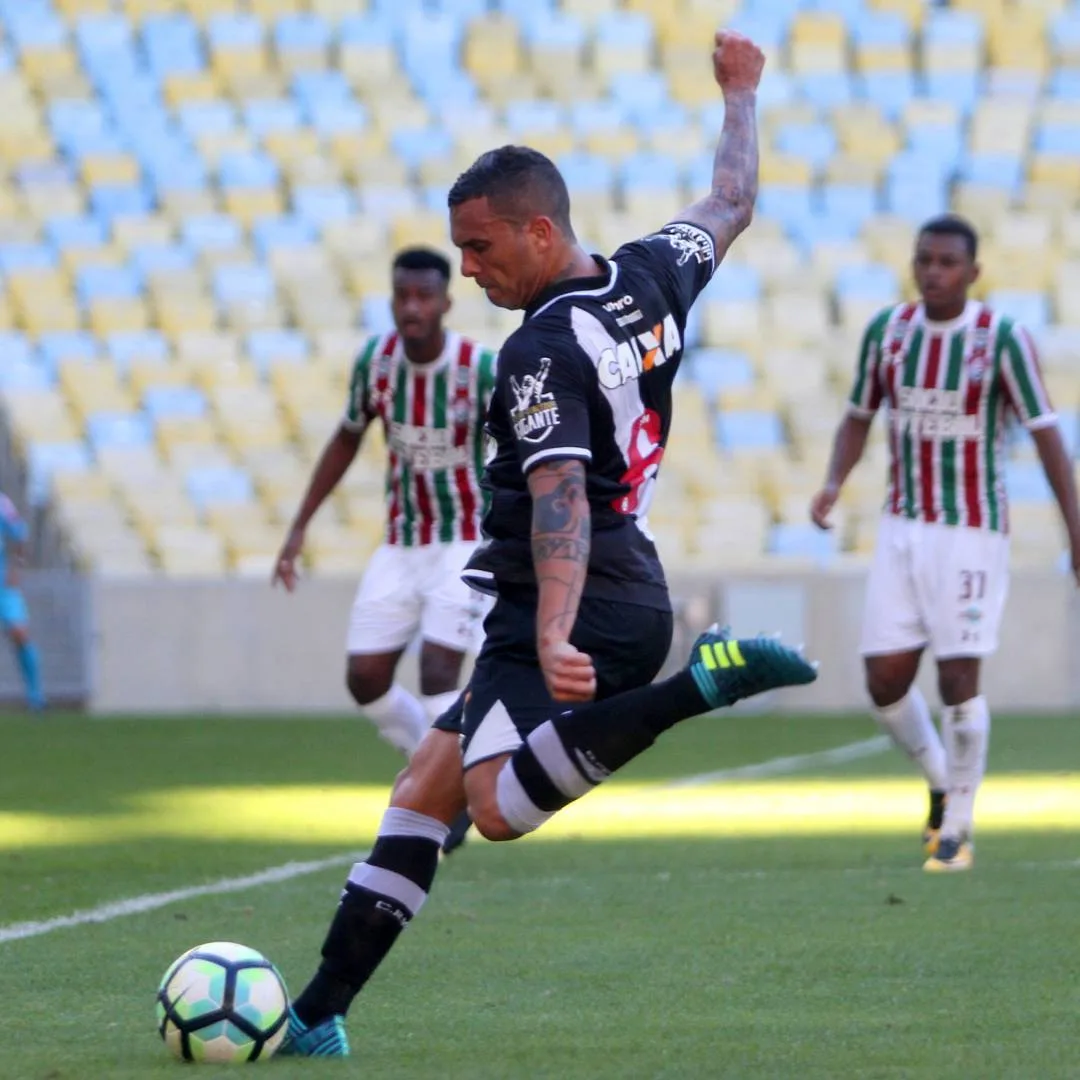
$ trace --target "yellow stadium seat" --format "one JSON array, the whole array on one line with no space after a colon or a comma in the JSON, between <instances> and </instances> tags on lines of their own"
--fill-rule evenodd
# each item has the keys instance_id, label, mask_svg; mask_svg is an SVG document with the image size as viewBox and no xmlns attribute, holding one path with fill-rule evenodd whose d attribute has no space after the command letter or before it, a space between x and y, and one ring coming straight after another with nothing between
<instances>
[{"instance_id":1,"label":"yellow stadium seat","mask_svg":"<svg viewBox=\"0 0 1080 1080\"><path fill-rule=\"evenodd\" d=\"M213 189L202 189L186 190L182 189L168 190L159 193L160 212L170 223L179 224L189 217L216 213L220 208L217 194Z\"/></svg>"},{"instance_id":2,"label":"yellow stadium seat","mask_svg":"<svg viewBox=\"0 0 1080 1080\"><path fill-rule=\"evenodd\" d=\"M913 55L910 45L881 45L861 44L855 47L855 67L857 71L864 73L903 71L911 70L913 63Z\"/></svg>"},{"instance_id":3,"label":"yellow stadium seat","mask_svg":"<svg viewBox=\"0 0 1080 1080\"><path fill-rule=\"evenodd\" d=\"M79 70L78 61L74 53L67 45L58 46L30 46L22 50L20 67L23 75L33 87L39 86L43 78L77 74Z\"/></svg>"},{"instance_id":4,"label":"yellow stadium seat","mask_svg":"<svg viewBox=\"0 0 1080 1080\"><path fill-rule=\"evenodd\" d=\"M1041 123L1080 126L1080 101L1062 98L1049 98L1036 103L1036 116Z\"/></svg>"},{"instance_id":5,"label":"yellow stadium seat","mask_svg":"<svg viewBox=\"0 0 1080 1080\"><path fill-rule=\"evenodd\" d=\"M1053 222L1048 214L1010 212L995 222L993 235L994 241L998 246L1013 249L1044 250L1053 243Z\"/></svg>"},{"instance_id":6,"label":"yellow stadium seat","mask_svg":"<svg viewBox=\"0 0 1080 1080\"><path fill-rule=\"evenodd\" d=\"M399 159L389 154L377 144L382 140L375 139L365 140L351 137L347 139L338 137L333 143L332 154L347 178L353 183L361 186L373 184L404 188L409 182L408 168ZM372 142L371 152L357 154L352 151L352 147L364 142Z\"/></svg>"},{"instance_id":7,"label":"yellow stadium seat","mask_svg":"<svg viewBox=\"0 0 1080 1080\"><path fill-rule=\"evenodd\" d=\"M204 23L214 16L220 14L232 14L239 8L238 0L181 0L182 7L197 21Z\"/></svg>"},{"instance_id":8,"label":"yellow stadium seat","mask_svg":"<svg viewBox=\"0 0 1080 1080\"><path fill-rule=\"evenodd\" d=\"M77 305L69 297L34 297L16 306L17 320L19 326L32 334L38 334L46 332L73 332L82 328L82 319Z\"/></svg>"},{"instance_id":9,"label":"yellow stadium seat","mask_svg":"<svg viewBox=\"0 0 1080 1080\"><path fill-rule=\"evenodd\" d=\"M172 223L165 218L151 215L145 216L121 216L114 220L112 233L114 242L124 249L129 250L138 245L155 244L165 245L174 242L174 229Z\"/></svg>"},{"instance_id":10,"label":"yellow stadium seat","mask_svg":"<svg viewBox=\"0 0 1080 1080\"><path fill-rule=\"evenodd\" d=\"M14 329L16 325L16 317L15 312L8 298L4 295L0 295L0 330L5 331L9 331Z\"/></svg>"},{"instance_id":11,"label":"yellow stadium seat","mask_svg":"<svg viewBox=\"0 0 1080 1080\"><path fill-rule=\"evenodd\" d=\"M933 125L954 126L958 124L960 119L959 109L955 104L946 100L930 98L915 98L908 102L902 110L902 119L907 129L923 125Z\"/></svg>"},{"instance_id":12,"label":"yellow stadium seat","mask_svg":"<svg viewBox=\"0 0 1080 1080\"><path fill-rule=\"evenodd\" d=\"M87 186L110 185L125 185L138 183L141 176L141 169L136 159L128 154L118 153L116 154L89 154L83 157L80 166L82 180Z\"/></svg>"},{"instance_id":13,"label":"yellow stadium seat","mask_svg":"<svg viewBox=\"0 0 1080 1080\"><path fill-rule=\"evenodd\" d=\"M977 42L965 43L949 42L922 42L921 57L924 70L931 71L976 71L982 67L982 44Z\"/></svg>"},{"instance_id":14,"label":"yellow stadium seat","mask_svg":"<svg viewBox=\"0 0 1080 1080\"><path fill-rule=\"evenodd\" d=\"M83 361L70 361L59 365L58 379L61 390L66 396L76 414L85 417L95 412L104 411L126 412L134 409L135 403L128 389L119 382L114 366L105 362L87 363Z\"/></svg>"},{"instance_id":15,"label":"yellow stadium seat","mask_svg":"<svg viewBox=\"0 0 1080 1080\"><path fill-rule=\"evenodd\" d=\"M829 160L824 172L825 181L832 184L857 184L876 186L880 181L884 171L884 163L876 160L867 160L840 153Z\"/></svg>"},{"instance_id":16,"label":"yellow stadium seat","mask_svg":"<svg viewBox=\"0 0 1080 1080\"><path fill-rule=\"evenodd\" d=\"M123 0L123 8L128 17L140 24L145 18L171 14L181 9L180 0Z\"/></svg>"},{"instance_id":17,"label":"yellow stadium seat","mask_svg":"<svg viewBox=\"0 0 1080 1080\"><path fill-rule=\"evenodd\" d=\"M163 362L157 360L131 360L127 368L127 382L132 391L141 397L147 389L167 387L188 387L191 383L191 374L189 369L182 364Z\"/></svg>"},{"instance_id":18,"label":"yellow stadium seat","mask_svg":"<svg viewBox=\"0 0 1080 1080\"><path fill-rule=\"evenodd\" d=\"M800 74L819 74L844 72L847 68L846 46L842 43L832 44L796 41L791 44L789 60L791 71Z\"/></svg>"},{"instance_id":19,"label":"yellow stadium seat","mask_svg":"<svg viewBox=\"0 0 1080 1080\"><path fill-rule=\"evenodd\" d=\"M294 165L303 159L318 156L321 152L318 136L310 129L269 131L262 140L265 150L283 167Z\"/></svg>"},{"instance_id":20,"label":"yellow stadium seat","mask_svg":"<svg viewBox=\"0 0 1080 1080\"><path fill-rule=\"evenodd\" d=\"M383 46L345 42L340 45L338 51L338 68L346 77L353 88L370 88L374 91L382 85L400 85L400 65L396 51L391 45Z\"/></svg>"},{"instance_id":21,"label":"yellow stadium seat","mask_svg":"<svg viewBox=\"0 0 1080 1080\"><path fill-rule=\"evenodd\" d=\"M581 140L583 149L589 152L608 158L621 158L636 152L640 145L640 137L636 130L628 126L604 128L588 132ZM561 141L570 149L573 143L573 137L568 131L563 130L556 132L546 133L548 146ZM533 145L530 140L541 138L545 133L528 133L524 140Z\"/></svg>"},{"instance_id":22,"label":"yellow stadium seat","mask_svg":"<svg viewBox=\"0 0 1080 1080\"><path fill-rule=\"evenodd\" d=\"M587 25L602 16L618 10L620 5L618 0L562 0L562 9L565 13L575 16Z\"/></svg>"},{"instance_id":23,"label":"yellow stadium seat","mask_svg":"<svg viewBox=\"0 0 1080 1080\"><path fill-rule=\"evenodd\" d=\"M337 259L348 259L365 260L375 256L385 256L389 240L388 223L371 216L364 216L329 223L323 230L323 241L328 251Z\"/></svg>"},{"instance_id":24,"label":"yellow stadium seat","mask_svg":"<svg viewBox=\"0 0 1080 1080\"><path fill-rule=\"evenodd\" d=\"M84 98L93 95L93 88L85 75L81 72L70 73L64 72L49 73L45 72L39 78L37 88L38 92L44 100Z\"/></svg>"},{"instance_id":25,"label":"yellow stadium seat","mask_svg":"<svg viewBox=\"0 0 1080 1080\"><path fill-rule=\"evenodd\" d=\"M278 216L285 212L285 202L280 189L275 188L235 188L227 190L224 194L225 210L249 229L257 218L265 216Z\"/></svg>"},{"instance_id":26,"label":"yellow stadium seat","mask_svg":"<svg viewBox=\"0 0 1080 1080\"><path fill-rule=\"evenodd\" d=\"M7 279L7 287L14 301L19 304L41 297L48 299L67 297L70 293L70 284L66 274L56 269L16 269L9 272Z\"/></svg>"},{"instance_id":27,"label":"yellow stadium seat","mask_svg":"<svg viewBox=\"0 0 1080 1080\"><path fill-rule=\"evenodd\" d=\"M759 175L761 183L809 186L813 182L814 170L813 165L808 160L776 152L766 151L760 158Z\"/></svg>"},{"instance_id":28,"label":"yellow stadium seat","mask_svg":"<svg viewBox=\"0 0 1080 1080\"><path fill-rule=\"evenodd\" d=\"M904 16L912 27L917 27L921 25L926 5L925 0L868 0L868 4L871 9L896 12Z\"/></svg>"},{"instance_id":29,"label":"yellow stadium seat","mask_svg":"<svg viewBox=\"0 0 1080 1080\"><path fill-rule=\"evenodd\" d=\"M493 12L487 16L476 19L468 26L463 51L463 66L483 87L489 79L516 75L523 67L520 39L516 21L508 17Z\"/></svg>"},{"instance_id":30,"label":"yellow stadium seat","mask_svg":"<svg viewBox=\"0 0 1080 1080\"><path fill-rule=\"evenodd\" d=\"M1056 185L1074 192L1080 188L1080 160L1072 155L1044 153L1036 153L1031 160L1029 175L1031 182Z\"/></svg>"},{"instance_id":31,"label":"yellow stadium seat","mask_svg":"<svg viewBox=\"0 0 1080 1080\"><path fill-rule=\"evenodd\" d=\"M283 16L293 14L305 6L297 0L247 0L247 7L265 22L274 21Z\"/></svg>"},{"instance_id":32,"label":"yellow stadium seat","mask_svg":"<svg viewBox=\"0 0 1080 1080\"><path fill-rule=\"evenodd\" d=\"M386 132L394 132L404 129L425 129L431 124L431 114L427 104L412 97L387 97L378 98L370 102L371 117L375 127Z\"/></svg>"},{"instance_id":33,"label":"yellow stadium seat","mask_svg":"<svg viewBox=\"0 0 1080 1080\"><path fill-rule=\"evenodd\" d=\"M268 60L266 48L262 45L251 47L226 47L215 50L211 53L211 69L223 85L232 88L244 80L265 75L268 68Z\"/></svg>"},{"instance_id":34,"label":"yellow stadium seat","mask_svg":"<svg viewBox=\"0 0 1080 1080\"><path fill-rule=\"evenodd\" d=\"M1022 101L989 99L977 104L971 123L971 136L972 149L976 152L1004 152L1022 154L1026 148L1033 110L1032 103Z\"/></svg>"},{"instance_id":35,"label":"yellow stadium seat","mask_svg":"<svg viewBox=\"0 0 1080 1080\"><path fill-rule=\"evenodd\" d=\"M1071 256L1080 255L1080 211L1074 208L1058 217L1058 235L1064 252Z\"/></svg>"},{"instance_id":36,"label":"yellow stadium seat","mask_svg":"<svg viewBox=\"0 0 1080 1080\"><path fill-rule=\"evenodd\" d=\"M1074 189L1066 185L1041 181L1029 181L1021 192L1017 206L1025 210L1044 211L1059 214L1072 208L1075 203Z\"/></svg>"},{"instance_id":37,"label":"yellow stadium seat","mask_svg":"<svg viewBox=\"0 0 1080 1080\"><path fill-rule=\"evenodd\" d=\"M954 189L953 204L956 211L969 219L975 227L981 231L990 231L995 221L1008 210L1011 202L1011 194L1006 190L1000 188L961 183Z\"/></svg>"},{"instance_id":38,"label":"yellow stadium seat","mask_svg":"<svg viewBox=\"0 0 1080 1080\"><path fill-rule=\"evenodd\" d=\"M149 317L146 305L142 299L98 299L91 304L88 314L88 323L91 330L101 336L115 333L144 331L149 325Z\"/></svg>"},{"instance_id":39,"label":"yellow stadium seat","mask_svg":"<svg viewBox=\"0 0 1080 1080\"><path fill-rule=\"evenodd\" d=\"M86 202L83 190L72 184L56 183L58 184L35 185L26 189L22 195L30 215L36 219L42 220L54 217L79 216L85 212Z\"/></svg>"},{"instance_id":40,"label":"yellow stadium seat","mask_svg":"<svg viewBox=\"0 0 1080 1080\"><path fill-rule=\"evenodd\" d=\"M225 155L249 153L256 148L253 136L246 130L237 128L231 131L199 134L194 137L193 141L199 154L208 165L216 167Z\"/></svg>"},{"instance_id":41,"label":"yellow stadium seat","mask_svg":"<svg viewBox=\"0 0 1080 1080\"><path fill-rule=\"evenodd\" d=\"M154 298L152 305L157 326L167 334L174 335L184 331L211 331L217 328L218 322L217 314L211 302L200 296L178 296L162 295Z\"/></svg>"},{"instance_id":42,"label":"yellow stadium seat","mask_svg":"<svg viewBox=\"0 0 1080 1080\"><path fill-rule=\"evenodd\" d=\"M166 103L173 108L189 103L215 101L223 95L223 85L211 70L200 72L175 72L167 74L163 81L163 92Z\"/></svg>"},{"instance_id":43,"label":"yellow stadium seat","mask_svg":"<svg viewBox=\"0 0 1080 1080\"><path fill-rule=\"evenodd\" d=\"M23 164L50 162L55 158L56 152L52 139L43 131L38 129L26 130L5 130L0 127L0 159L7 161L17 161Z\"/></svg>"},{"instance_id":44,"label":"yellow stadium seat","mask_svg":"<svg viewBox=\"0 0 1080 1080\"><path fill-rule=\"evenodd\" d=\"M97 15L110 13L112 8L111 0L56 0L56 7L67 17L86 15Z\"/></svg>"},{"instance_id":45,"label":"yellow stadium seat","mask_svg":"<svg viewBox=\"0 0 1080 1080\"><path fill-rule=\"evenodd\" d=\"M650 70L652 63L652 48L651 41L632 46L625 44L614 44L597 40L593 42L591 53L591 67L594 73L604 79L608 79L615 75L640 74Z\"/></svg>"}]
</instances>

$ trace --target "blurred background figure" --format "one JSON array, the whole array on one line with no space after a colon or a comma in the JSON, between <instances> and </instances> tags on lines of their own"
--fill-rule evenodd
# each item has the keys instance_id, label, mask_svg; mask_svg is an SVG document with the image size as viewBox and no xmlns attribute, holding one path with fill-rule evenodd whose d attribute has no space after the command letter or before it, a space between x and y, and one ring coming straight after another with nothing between
<instances>
[{"instance_id":1,"label":"blurred background figure","mask_svg":"<svg viewBox=\"0 0 1080 1080\"><path fill-rule=\"evenodd\" d=\"M25 599L20 589L20 568L23 562L28 533L27 527L10 498L0 492L0 625L13 645L25 686L27 706L34 712L40 712L45 706L41 685L38 652L30 637L28 612Z\"/></svg>"}]
</instances>

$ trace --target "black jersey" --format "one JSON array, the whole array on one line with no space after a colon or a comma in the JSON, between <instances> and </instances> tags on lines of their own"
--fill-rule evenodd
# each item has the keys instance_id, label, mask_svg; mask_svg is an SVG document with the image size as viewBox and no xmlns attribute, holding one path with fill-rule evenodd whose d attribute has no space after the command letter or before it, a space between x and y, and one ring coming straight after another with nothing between
<instances>
[{"instance_id":1,"label":"black jersey","mask_svg":"<svg viewBox=\"0 0 1080 1080\"><path fill-rule=\"evenodd\" d=\"M483 479L491 500L484 524L486 543L470 561L464 577L472 586L490 591L499 584L535 585L531 545L532 502L525 477L536 464L558 458L585 461L587 495L591 508L592 542L584 595L621 600L664 610L671 608L665 578L645 520L672 421L672 384L682 356L688 310L715 270L715 247L711 234L692 224L677 222L620 248L608 261L596 256L604 275L561 282L545 291L526 311L522 326L511 335L500 351L487 428L494 445Z\"/></svg>"}]
</instances>

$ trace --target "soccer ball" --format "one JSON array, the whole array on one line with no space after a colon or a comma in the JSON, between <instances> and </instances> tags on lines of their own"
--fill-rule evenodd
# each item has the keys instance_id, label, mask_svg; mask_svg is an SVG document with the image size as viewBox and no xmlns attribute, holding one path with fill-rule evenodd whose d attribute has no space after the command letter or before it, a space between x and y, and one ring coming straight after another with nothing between
<instances>
[{"instance_id":1,"label":"soccer ball","mask_svg":"<svg viewBox=\"0 0 1080 1080\"><path fill-rule=\"evenodd\" d=\"M159 1033L171 1051L181 1060L218 1063L264 1060L272 1056L285 1036L289 1000L283 980L271 962L255 949L231 942L211 942L187 951L170 966L159 985L156 1008Z\"/></svg>"}]
</instances>

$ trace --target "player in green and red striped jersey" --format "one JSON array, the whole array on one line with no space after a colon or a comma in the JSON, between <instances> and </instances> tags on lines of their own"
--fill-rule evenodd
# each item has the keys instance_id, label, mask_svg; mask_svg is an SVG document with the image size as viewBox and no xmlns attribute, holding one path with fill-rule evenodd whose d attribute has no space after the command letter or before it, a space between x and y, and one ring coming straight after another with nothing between
<instances>
[{"instance_id":1,"label":"player in green and red striped jersey","mask_svg":"<svg viewBox=\"0 0 1080 1080\"><path fill-rule=\"evenodd\" d=\"M478 545L484 500L479 481L483 470L484 421L494 381L494 353L442 326L450 307L448 259L424 248L399 252L392 267L394 333L368 338L355 361L345 416L318 462L273 574L292 591L307 524L353 462L369 424L378 420L384 427L388 450L386 482L387 516L385 539L367 567L353 606L348 635L347 684L353 697L390 743L410 755L434 719L455 700L464 654L477 643L484 601L460 579L461 570ZM393 680L403 650L419 631L420 637L420 701Z\"/></svg>"},{"instance_id":2,"label":"player in green and red striped jersey","mask_svg":"<svg viewBox=\"0 0 1080 1080\"><path fill-rule=\"evenodd\" d=\"M890 306L873 320L864 335L848 412L837 433L825 488L813 498L811 517L823 529L843 483L862 454L873 417L883 403L887 408L890 463L885 512L868 584L862 643L868 688L878 722L923 771L931 789L931 812L924 835L928 871L968 869L972 864L973 804L985 769L990 722L986 701L979 693L980 659L995 652L1008 585L1008 516L1004 477L1006 427L1015 418L1030 431L1067 528L1073 571L1080 583L1080 515L1071 464L1042 380L1031 336L1011 319L967 297L978 275L976 232L965 220L951 215L931 220L919 230L913 271L922 302ZM913 685L922 652L929 644L937 661L943 709L940 737L921 692Z\"/></svg>"}]
</instances>

